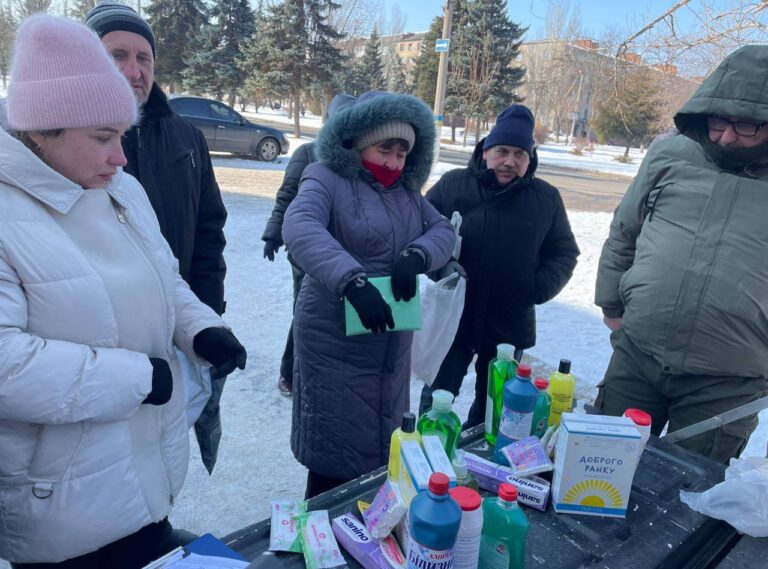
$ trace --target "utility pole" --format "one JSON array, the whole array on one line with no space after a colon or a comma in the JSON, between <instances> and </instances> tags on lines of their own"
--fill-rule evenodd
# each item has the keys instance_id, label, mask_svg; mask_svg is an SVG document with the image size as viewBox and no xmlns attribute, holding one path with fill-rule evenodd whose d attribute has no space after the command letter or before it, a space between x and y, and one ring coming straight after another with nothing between
<instances>
[{"instance_id":1,"label":"utility pole","mask_svg":"<svg viewBox=\"0 0 768 569\"><path fill-rule=\"evenodd\" d=\"M445 95L447 84L448 53L451 34L452 22L455 0L446 0L444 11L444 21L442 33L442 38L435 47L435 51L440 51L440 55L436 90L434 108L434 116L437 135L437 139L435 144L434 159L435 164L439 161L440 143L444 116L443 115Z\"/></svg>"}]
</instances>

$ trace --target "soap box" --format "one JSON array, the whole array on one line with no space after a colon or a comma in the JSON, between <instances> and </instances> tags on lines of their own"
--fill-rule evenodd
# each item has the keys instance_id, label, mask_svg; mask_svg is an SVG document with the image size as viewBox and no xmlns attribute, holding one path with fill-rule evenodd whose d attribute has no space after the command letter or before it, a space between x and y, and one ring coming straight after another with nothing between
<instances>
[{"instance_id":1,"label":"soap box","mask_svg":"<svg viewBox=\"0 0 768 569\"><path fill-rule=\"evenodd\" d=\"M638 458L638 449L641 442L641 437L634 423L628 418L597 415L565 413L562 416L559 436L556 447L555 472L552 488L555 512L624 518L626 514L634 474Z\"/></svg>"},{"instance_id":2,"label":"soap box","mask_svg":"<svg viewBox=\"0 0 768 569\"><path fill-rule=\"evenodd\" d=\"M332 530L339 543L365 569L405 569L407 561L391 535L380 541L371 537L364 524L357 519L353 514L348 513L333 519L332 524Z\"/></svg>"},{"instance_id":3,"label":"soap box","mask_svg":"<svg viewBox=\"0 0 768 569\"><path fill-rule=\"evenodd\" d=\"M524 478L516 476L513 470L489 461L471 453L467 452L465 458L468 469L476 479L481 488L493 493L498 493L499 486L503 483L511 483L518 489L518 502L532 508L542 511L546 511L550 490L549 482L537 476Z\"/></svg>"},{"instance_id":4,"label":"soap box","mask_svg":"<svg viewBox=\"0 0 768 569\"><path fill-rule=\"evenodd\" d=\"M429 477L433 472L419 442L415 440L402 440L400 447L401 458L400 465L400 472L398 482L401 496L405 503L408 508L412 499L419 493L428 490Z\"/></svg>"},{"instance_id":5,"label":"soap box","mask_svg":"<svg viewBox=\"0 0 768 569\"><path fill-rule=\"evenodd\" d=\"M425 454L433 472L437 472L444 473L448 478L450 487L456 487L456 474L439 437L434 435L422 436L422 443Z\"/></svg>"}]
</instances>

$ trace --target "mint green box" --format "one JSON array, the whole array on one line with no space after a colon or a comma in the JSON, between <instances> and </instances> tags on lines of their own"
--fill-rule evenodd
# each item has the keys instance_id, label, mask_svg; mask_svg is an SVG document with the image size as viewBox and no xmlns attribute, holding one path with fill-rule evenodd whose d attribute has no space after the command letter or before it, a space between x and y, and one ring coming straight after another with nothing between
<instances>
[{"instance_id":1,"label":"mint green box","mask_svg":"<svg viewBox=\"0 0 768 569\"><path fill-rule=\"evenodd\" d=\"M395 301L391 286L391 277L374 277L367 280L378 289L384 299L391 308L395 326L394 331L411 331L421 329L422 324L420 296L420 290L417 282L416 294L410 301ZM346 336L370 334L373 333L363 326L356 311L345 297L344 302L346 330Z\"/></svg>"}]
</instances>

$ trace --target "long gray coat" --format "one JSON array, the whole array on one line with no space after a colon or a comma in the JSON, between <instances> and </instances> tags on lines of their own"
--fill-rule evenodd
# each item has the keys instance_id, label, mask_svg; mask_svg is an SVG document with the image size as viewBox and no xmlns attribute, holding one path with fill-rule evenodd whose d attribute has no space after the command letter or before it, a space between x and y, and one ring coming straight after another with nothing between
<instances>
[{"instance_id":1,"label":"long gray coat","mask_svg":"<svg viewBox=\"0 0 768 569\"><path fill-rule=\"evenodd\" d=\"M390 436L409 407L410 352L413 333L401 332L345 337L342 291L353 278L364 274L369 277L389 275L398 255L408 247L417 247L426 255L429 270L439 269L449 260L455 239L452 227L418 192L429 173L434 132L430 111L418 100L409 96L385 94L364 101L334 117L321 132L317 143L323 163L310 165L304 172L298 195L286 213L283 231L284 241L307 274L299 294L294 317L295 365L291 446L296 459L312 471L330 477L350 479L380 467L387 462ZM344 142L380 123L395 118L409 121L417 132L416 142L407 159L402 180L386 190L360 167L359 152L346 148Z\"/></svg>"}]
</instances>

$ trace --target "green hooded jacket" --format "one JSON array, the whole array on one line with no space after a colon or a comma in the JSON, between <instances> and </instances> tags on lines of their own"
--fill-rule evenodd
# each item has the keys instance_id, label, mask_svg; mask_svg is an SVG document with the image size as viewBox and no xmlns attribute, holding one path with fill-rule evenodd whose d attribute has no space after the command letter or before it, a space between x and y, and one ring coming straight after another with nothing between
<instances>
[{"instance_id":1,"label":"green hooded jacket","mask_svg":"<svg viewBox=\"0 0 768 569\"><path fill-rule=\"evenodd\" d=\"M739 49L726 58L678 112L674 120L682 135L653 144L615 214L600 258L595 301L609 317L623 316L622 326L629 338L642 350L658 360L666 373L755 377L768 377L768 143L746 150L725 150L708 141L706 115L733 116L768 123L768 46L751 45Z\"/></svg>"}]
</instances>

